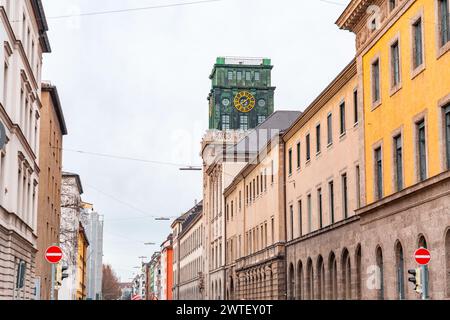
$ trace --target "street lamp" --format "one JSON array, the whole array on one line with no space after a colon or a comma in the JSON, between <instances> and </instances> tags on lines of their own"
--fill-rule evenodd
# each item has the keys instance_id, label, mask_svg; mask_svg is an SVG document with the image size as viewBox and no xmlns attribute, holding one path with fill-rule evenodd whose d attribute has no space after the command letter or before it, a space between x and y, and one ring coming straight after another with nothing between
<instances>
[{"instance_id":1,"label":"street lamp","mask_svg":"<svg viewBox=\"0 0 450 320\"><path fill-rule=\"evenodd\" d=\"M170 221L170 218L166 217L159 217L154 219L157 221Z\"/></svg>"},{"instance_id":2,"label":"street lamp","mask_svg":"<svg viewBox=\"0 0 450 320\"><path fill-rule=\"evenodd\" d=\"M182 167L178 169L181 171L202 171L202 168L198 166L186 166L188 167Z\"/></svg>"}]
</instances>

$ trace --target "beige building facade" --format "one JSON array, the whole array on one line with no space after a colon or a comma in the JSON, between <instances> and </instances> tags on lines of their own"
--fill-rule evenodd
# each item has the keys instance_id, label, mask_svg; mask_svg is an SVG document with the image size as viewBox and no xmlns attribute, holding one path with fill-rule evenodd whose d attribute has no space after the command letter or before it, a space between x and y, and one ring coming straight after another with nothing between
<instances>
[{"instance_id":1,"label":"beige building facade","mask_svg":"<svg viewBox=\"0 0 450 320\"><path fill-rule=\"evenodd\" d=\"M43 54L51 51L46 32L48 28L41 0L1 0L0 5L0 38L1 42L0 57L2 64L0 75L0 125L5 128L6 144L0 151L0 275L0 299L30 300L35 298L35 263L37 248L37 209L40 167L39 166L39 145L41 101L41 75Z\"/></svg>"}]
</instances>

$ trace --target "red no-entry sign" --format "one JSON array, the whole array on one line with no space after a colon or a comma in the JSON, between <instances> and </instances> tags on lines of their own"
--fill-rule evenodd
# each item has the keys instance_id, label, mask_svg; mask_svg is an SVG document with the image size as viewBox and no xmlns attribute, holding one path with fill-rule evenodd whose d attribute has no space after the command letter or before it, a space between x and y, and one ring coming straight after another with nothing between
<instances>
[{"instance_id":1,"label":"red no-entry sign","mask_svg":"<svg viewBox=\"0 0 450 320\"><path fill-rule=\"evenodd\" d=\"M429 250L428 250L424 248L420 248L416 250L414 255L416 262L420 265L426 265L430 262L431 258L431 254L430 254Z\"/></svg>"},{"instance_id":2,"label":"red no-entry sign","mask_svg":"<svg viewBox=\"0 0 450 320\"><path fill-rule=\"evenodd\" d=\"M62 259L63 255L61 248L57 246L51 246L46 250L45 257L48 262L52 264L57 264Z\"/></svg>"}]
</instances>

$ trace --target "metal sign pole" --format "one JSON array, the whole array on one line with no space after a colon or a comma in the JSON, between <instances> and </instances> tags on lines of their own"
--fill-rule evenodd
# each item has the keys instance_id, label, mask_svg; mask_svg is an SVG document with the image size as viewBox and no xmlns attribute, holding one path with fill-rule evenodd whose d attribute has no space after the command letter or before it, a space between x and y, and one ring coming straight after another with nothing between
<instances>
[{"instance_id":1,"label":"metal sign pole","mask_svg":"<svg viewBox=\"0 0 450 320\"><path fill-rule=\"evenodd\" d=\"M51 285L50 300L55 300L54 294L55 288L55 264L51 264Z\"/></svg>"},{"instance_id":2,"label":"metal sign pole","mask_svg":"<svg viewBox=\"0 0 450 320\"><path fill-rule=\"evenodd\" d=\"M422 300L427 300L429 299L428 292L428 268L426 265L422 265L421 267L422 285Z\"/></svg>"}]
</instances>

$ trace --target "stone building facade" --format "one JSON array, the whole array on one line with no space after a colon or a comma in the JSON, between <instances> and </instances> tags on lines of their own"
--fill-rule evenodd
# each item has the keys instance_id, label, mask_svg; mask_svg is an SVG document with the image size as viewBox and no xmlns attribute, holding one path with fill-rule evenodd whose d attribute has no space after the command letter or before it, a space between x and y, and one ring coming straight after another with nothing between
<instances>
[{"instance_id":1,"label":"stone building facade","mask_svg":"<svg viewBox=\"0 0 450 320\"><path fill-rule=\"evenodd\" d=\"M51 51L46 32L48 28L41 0L1 0L0 5L0 37L1 43L0 58L3 63L0 73L0 125L5 128L6 144L0 151L0 275L0 299L34 299L35 262L37 251L37 218L39 174L39 144L41 97L41 74L43 54Z\"/></svg>"},{"instance_id":2,"label":"stone building facade","mask_svg":"<svg viewBox=\"0 0 450 320\"><path fill-rule=\"evenodd\" d=\"M44 254L47 248L51 246L59 243L61 208L62 153L63 136L67 134L67 130L62 110L57 88L49 83L42 83L42 103L40 123L41 127L40 134L40 143L39 165L41 169L40 178L41 182L46 181L49 183L41 183L39 187L38 204L37 229L38 238L37 245L38 252L36 258L36 283L39 287L37 299L50 300L51 284L51 266L45 259Z\"/></svg>"}]
</instances>

